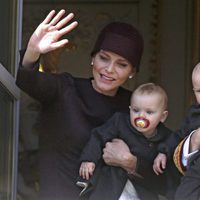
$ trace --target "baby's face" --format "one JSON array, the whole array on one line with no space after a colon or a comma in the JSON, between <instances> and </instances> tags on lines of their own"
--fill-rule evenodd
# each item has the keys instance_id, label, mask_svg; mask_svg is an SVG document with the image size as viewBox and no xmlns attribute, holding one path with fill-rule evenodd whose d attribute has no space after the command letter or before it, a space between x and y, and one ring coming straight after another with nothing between
<instances>
[{"instance_id":1,"label":"baby's face","mask_svg":"<svg viewBox=\"0 0 200 200\"><path fill-rule=\"evenodd\" d=\"M163 102L163 98L158 94L154 93L149 95L150 94L137 94L132 97L130 109L130 113L131 123L134 128L140 132L146 137L150 137L154 135L156 128L160 121L164 121L165 118L163 118L164 112L166 112L164 109Z\"/></svg>"},{"instance_id":2,"label":"baby's face","mask_svg":"<svg viewBox=\"0 0 200 200\"><path fill-rule=\"evenodd\" d=\"M200 73L195 73L197 74L193 75L192 80L193 86L193 90L198 104L200 104Z\"/></svg>"}]
</instances>

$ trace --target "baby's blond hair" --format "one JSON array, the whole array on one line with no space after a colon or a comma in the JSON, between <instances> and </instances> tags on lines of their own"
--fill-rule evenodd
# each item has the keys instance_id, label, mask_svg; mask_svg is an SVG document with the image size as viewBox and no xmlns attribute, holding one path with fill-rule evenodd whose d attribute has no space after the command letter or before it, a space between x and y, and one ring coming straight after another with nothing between
<instances>
[{"instance_id":1,"label":"baby's blond hair","mask_svg":"<svg viewBox=\"0 0 200 200\"><path fill-rule=\"evenodd\" d=\"M200 63L197 63L192 72L192 79L197 76L200 76Z\"/></svg>"},{"instance_id":2,"label":"baby's blond hair","mask_svg":"<svg viewBox=\"0 0 200 200\"><path fill-rule=\"evenodd\" d=\"M159 94L163 99L163 103L164 109L167 109L168 102L168 98L166 93L164 89L160 86L153 83L147 83L143 84L137 87L135 91L133 92L132 97L136 94ZM131 99L132 101L132 98Z\"/></svg>"}]
</instances>

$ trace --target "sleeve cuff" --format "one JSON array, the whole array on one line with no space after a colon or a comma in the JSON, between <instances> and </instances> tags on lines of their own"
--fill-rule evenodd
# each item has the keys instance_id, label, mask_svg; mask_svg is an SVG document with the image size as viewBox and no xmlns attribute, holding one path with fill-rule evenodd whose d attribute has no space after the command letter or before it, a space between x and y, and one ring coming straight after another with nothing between
<instances>
[{"instance_id":1,"label":"sleeve cuff","mask_svg":"<svg viewBox=\"0 0 200 200\"><path fill-rule=\"evenodd\" d=\"M173 159L176 166L180 173L181 172L183 174L185 173L186 169L189 159L192 156L199 151L197 149L196 151L189 153L189 151L190 139L192 135L195 131L195 130L191 132L189 136L182 140L176 148L174 152Z\"/></svg>"},{"instance_id":2,"label":"sleeve cuff","mask_svg":"<svg viewBox=\"0 0 200 200\"><path fill-rule=\"evenodd\" d=\"M190 140L192 135L195 131L196 130L192 131L185 141L183 145L182 161L182 164L185 166L187 166L188 161L191 156L198 152L198 150L194 151L190 153L189 154L189 150Z\"/></svg>"},{"instance_id":3,"label":"sleeve cuff","mask_svg":"<svg viewBox=\"0 0 200 200\"><path fill-rule=\"evenodd\" d=\"M183 146L183 145L185 141L185 140L186 139L182 140L176 148L174 152L173 159L175 165L178 170L181 174L184 174L186 169L182 162Z\"/></svg>"}]
</instances>

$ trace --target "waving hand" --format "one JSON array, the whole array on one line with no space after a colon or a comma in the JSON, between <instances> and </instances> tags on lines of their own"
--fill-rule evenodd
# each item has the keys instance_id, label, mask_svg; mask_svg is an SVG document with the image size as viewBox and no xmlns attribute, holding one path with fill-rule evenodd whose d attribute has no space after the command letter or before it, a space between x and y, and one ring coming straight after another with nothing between
<instances>
[{"instance_id":1,"label":"waving hand","mask_svg":"<svg viewBox=\"0 0 200 200\"><path fill-rule=\"evenodd\" d=\"M30 39L28 44L26 53L24 57L23 63L25 66L35 61L39 58L40 54L43 54L51 51L64 46L64 45L68 43L68 39L60 39L61 37L69 32L75 28L78 24L76 21L72 22L73 23L68 24L73 17L75 17L73 13L68 14L66 17L62 18L65 14L65 10L60 10L55 16L55 12L53 9L46 17L42 23L38 26L32 35Z\"/></svg>"}]
</instances>

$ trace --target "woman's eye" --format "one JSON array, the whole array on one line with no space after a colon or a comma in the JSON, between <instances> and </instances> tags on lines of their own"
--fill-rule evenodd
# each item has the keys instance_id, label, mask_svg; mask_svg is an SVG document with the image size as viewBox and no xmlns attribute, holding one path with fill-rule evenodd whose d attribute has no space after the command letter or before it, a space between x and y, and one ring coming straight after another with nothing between
<instances>
[{"instance_id":1,"label":"woman's eye","mask_svg":"<svg viewBox=\"0 0 200 200\"><path fill-rule=\"evenodd\" d=\"M127 64L125 63L119 63L118 65L123 68L127 67Z\"/></svg>"},{"instance_id":2,"label":"woman's eye","mask_svg":"<svg viewBox=\"0 0 200 200\"><path fill-rule=\"evenodd\" d=\"M105 61L109 59L105 56L101 55L100 55L100 59Z\"/></svg>"},{"instance_id":3,"label":"woman's eye","mask_svg":"<svg viewBox=\"0 0 200 200\"><path fill-rule=\"evenodd\" d=\"M147 111L147 114L153 114L153 111Z\"/></svg>"}]
</instances>

